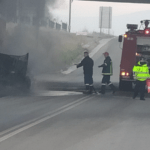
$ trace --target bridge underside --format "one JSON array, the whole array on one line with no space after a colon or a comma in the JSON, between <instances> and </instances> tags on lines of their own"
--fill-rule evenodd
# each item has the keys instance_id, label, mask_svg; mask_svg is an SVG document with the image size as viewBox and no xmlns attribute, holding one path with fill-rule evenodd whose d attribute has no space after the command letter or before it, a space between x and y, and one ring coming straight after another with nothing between
<instances>
[{"instance_id":1,"label":"bridge underside","mask_svg":"<svg viewBox=\"0 0 150 150\"><path fill-rule=\"evenodd\" d=\"M143 3L147 4L145 3L150 4L150 0L79 0L82 1L91 1L95 2L93 1L106 2L118 2L123 3L121 2L126 3Z\"/></svg>"}]
</instances>

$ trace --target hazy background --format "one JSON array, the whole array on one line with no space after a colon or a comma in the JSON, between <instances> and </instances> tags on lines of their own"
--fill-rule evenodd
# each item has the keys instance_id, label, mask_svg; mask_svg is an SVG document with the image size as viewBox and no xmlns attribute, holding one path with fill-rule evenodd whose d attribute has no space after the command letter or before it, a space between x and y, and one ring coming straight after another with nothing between
<instances>
[{"instance_id":1,"label":"hazy background","mask_svg":"<svg viewBox=\"0 0 150 150\"><path fill-rule=\"evenodd\" d=\"M111 34L117 35L122 34L126 31L126 24L129 23L135 23L140 25L140 20L149 19L150 19L150 4L122 3L99 2L79 1L73 0L72 4L71 31L74 32L81 31L86 28L90 32L94 31L98 32L100 31L99 26L99 7L104 6L112 7L112 25ZM59 5L53 11L50 6L49 9L52 14L53 14L53 18L55 15L55 19L60 21L62 20L66 22L68 22L69 18L69 0L64 0L64 3ZM103 29L103 31L107 33L107 30Z\"/></svg>"}]
</instances>

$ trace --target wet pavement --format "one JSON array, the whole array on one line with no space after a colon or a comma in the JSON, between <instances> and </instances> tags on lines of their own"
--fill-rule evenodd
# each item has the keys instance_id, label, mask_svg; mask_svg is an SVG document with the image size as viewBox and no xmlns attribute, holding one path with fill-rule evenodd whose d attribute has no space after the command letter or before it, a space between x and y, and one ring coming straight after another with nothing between
<instances>
[{"instance_id":1,"label":"wet pavement","mask_svg":"<svg viewBox=\"0 0 150 150\"><path fill-rule=\"evenodd\" d=\"M84 93L80 92L72 91L37 91L39 92L33 94L36 96L68 96L71 95L69 96L73 95L72 96L76 95L80 95Z\"/></svg>"}]
</instances>

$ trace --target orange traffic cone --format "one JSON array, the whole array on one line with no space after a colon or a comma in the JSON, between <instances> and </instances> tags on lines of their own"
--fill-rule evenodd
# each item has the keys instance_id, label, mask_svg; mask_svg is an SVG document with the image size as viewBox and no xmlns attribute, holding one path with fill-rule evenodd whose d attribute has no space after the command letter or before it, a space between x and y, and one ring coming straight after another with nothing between
<instances>
[{"instance_id":1,"label":"orange traffic cone","mask_svg":"<svg viewBox=\"0 0 150 150\"><path fill-rule=\"evenodd\" d=\"M150 93L150 79L147 79L146 82L148 93Z\"/></svg>"}]
</instances>

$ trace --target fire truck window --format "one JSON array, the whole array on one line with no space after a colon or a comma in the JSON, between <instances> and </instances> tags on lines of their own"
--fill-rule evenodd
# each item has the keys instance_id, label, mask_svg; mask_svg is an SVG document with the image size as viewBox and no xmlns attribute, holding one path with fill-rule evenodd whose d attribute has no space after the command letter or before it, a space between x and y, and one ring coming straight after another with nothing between
<instances>
[{"instance_id":1,"label":"fire truck window","mask_svg":"<svg viewBox=\"0 0 150 150\"><path fill-rule=\"evenodd\" d=\"M145 54L143 53L147 54L145 53L150 54L150 45L137 45L137 52L139 52Z\"/></svg>"},{"instance_id":2,"label":"fire truck window","mask_svg":"<svg viewBox=\"0 0 150 150\"><path fill-rule=\"evenodd\" d=\"M146 61L148 66L150 66L150 45L137 45L137 53L143 57L144 57ZM137 56L136 58L136 62L137 62L139 58Z\"/></svg>"}]
</instances>

